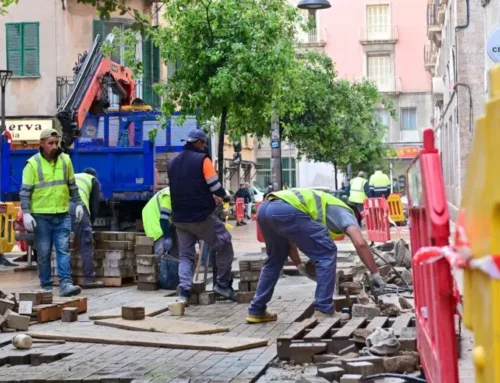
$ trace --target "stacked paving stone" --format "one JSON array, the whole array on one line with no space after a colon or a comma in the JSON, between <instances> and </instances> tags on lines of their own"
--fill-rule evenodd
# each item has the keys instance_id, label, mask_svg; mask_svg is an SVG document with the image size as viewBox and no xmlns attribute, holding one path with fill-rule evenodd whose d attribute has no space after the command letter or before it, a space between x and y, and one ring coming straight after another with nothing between
<instances>
[{"instance_id":1,"label":"stacked paving stone","mask_svg":"<svg viewBox=\"0 0 500 383\"><path fill-rule=\"evenodd\" d=\"M161 189L167 187L168 179L167 171L168 161L166 154L164 155L157 154L156 165L156 169L158 172L158 188Z\"/></svg>"},{"instance_id":2,"label":"stacked paving stone","mask_svg":"<svg viewBox=\"0 0 500 383\"><path fill-rule=\"evenodd\" d=\"M205 281L194 281L191 287L191 295L189 303L191 305L209 305L215 303L215 296L213 292L206 292L206 285Z\"/></svg>"},{"instance_id":3,"label":"stacked paving stone","mask_svg":"<svg viewBox=\"0 0 500 383\"><path fill-rule=\"evenodd\" d=\"M244 259L239 261L240 278L239 287L237 295L237 302L242 304L246 303L250 303L254 296L260 276L263 265L265 261L265 256L245 256Z\"/></svg>"},{"instance_id":4,"label":"stacked paving stone","mask_svg":"<svg viewBox=\"0 0 500 383\"><path fill-rule=\"evenodd\" d=\"M159 257L154 252L154 242L153 238L142 236L136 238L136 243L134 251L136 255L137 263L138 285L138 290L153 291L159 289Z\"/></svg>"},{"instance_id":5,"label":"stacked paving stone","mask_svg":"<svg viewBox=\"0 0 500 383\"><path fill-rule=\"evenodd\" d=\"M24 331L28 330L30 322L30 316L21 315L16 312L18 309L18 301L16 298L15 294L9 294L5 293L0 290L0 330L3 332Z\"/></svg>"}]
</instances>

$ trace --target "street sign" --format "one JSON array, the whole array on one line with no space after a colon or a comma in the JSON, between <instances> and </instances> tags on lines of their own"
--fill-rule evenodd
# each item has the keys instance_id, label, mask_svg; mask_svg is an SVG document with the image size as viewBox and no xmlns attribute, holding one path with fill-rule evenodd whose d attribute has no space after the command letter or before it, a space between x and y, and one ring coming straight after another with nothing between
<instances>
[{"instance_id":1,"label":"street sign","mask_svg":"<svg viewBox=\"0 0 500 383\"><path fill-rule=\"evenodd\" d=\"M496 29L488 36L487 43L487 49L488 55L493 62L500 62L500 27Z\"/></svg>"}]
</instances>

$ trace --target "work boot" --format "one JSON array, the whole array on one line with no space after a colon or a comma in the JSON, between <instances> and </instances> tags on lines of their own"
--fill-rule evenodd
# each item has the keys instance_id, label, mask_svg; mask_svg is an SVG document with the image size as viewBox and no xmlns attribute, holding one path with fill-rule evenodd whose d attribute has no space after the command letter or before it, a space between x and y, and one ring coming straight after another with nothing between
<instances>
[{"instance_id":1,"label":"work boot","mask_svg":"<svg viewBox=\"0 0 500 383\"><path fill-rule=\"evenodd\" d=\"M104 283L102 281L90 280L84 280L83 289L87 289L98 288L104 287Z\"/></svg>"},{"instance_id":2,"label":"work boot","mask_svg":"<svg viewBox=\"0 0 500 383\"><path fill-rule=\"evenodd\" d=\"M349 315L347 314L342 313L338 312L328 313L324 313L318 310L315 310L314 313L314 317L320 321L327 318L338 318L342 320L346 320L349 319Z\"/></svg>"},{"instance_id":3,"label":"work boot","mask_svg":"<svg viewBox=\"0 0 500 383\"><path fill-rule=\"evenodd\" d=\"M276 321L277 319L277 314L266 311L262 314L258 315L248 314L245 320L249 323L254 324L267 322Z\"/></svg>"},{"instance_id":4,"label":"work boot","mask_svg":"<svg viewBox=\"0 0 500 383\"><path fill-rule=\"evenodd\" d=\"M53 291L53 290L52 286L46 286L44 287L42 286L39 291L39 292L44 293L52 293Z\"/></svg>"},{"instance_id":5,"label":"work boot","mask_svg":"<svg viewBox=\"0 0 500 383\"><path fill-rule=\"evenodd\" d=\"M179 302L184 303L185 307L188 307L189 305L189 304L191 293L190 291L186 290L181 287L179 287L179 294L176 298L176 302Z\"/></svg>"},{"instance_id":6,"label":"work boot","mask_svg":"<svg viewBox=\"0 0 500 383\"><path fill-rule=\"evenodd\" d=\"M236 295L235 291L231 288L223 288L216 284L213 289L213 292L217 295L227 300L232 300L230 301L236 302Z\"/></svg>"},{"instance_id":7,"label":"work boot","mask_svg":"<svg viewBox=\"0 0 500 383\"><path fill-rule=\"evenodd\" d=\"M67 282L63 284L60 284L60 296L63 297L69 297L79 295L81 292L81 288L78 286L76 286L69 282Z\"/></svg>"}]
</instances>

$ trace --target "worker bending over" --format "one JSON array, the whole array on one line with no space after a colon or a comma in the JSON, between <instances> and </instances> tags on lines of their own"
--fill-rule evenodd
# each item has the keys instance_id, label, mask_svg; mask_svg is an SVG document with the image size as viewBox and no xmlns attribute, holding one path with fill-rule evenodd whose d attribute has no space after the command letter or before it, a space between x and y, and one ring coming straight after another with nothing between
<instances>
[{"instance_id":1,"label":"worker bending over","mask_svg":"<svg viewBox=\"0 0 500 383\"><path fill-rule=\"evenodd\" d=\"M51 259L52 247L55 246L58 276L61 296L71 296L78 295L81 291L80 287L73 285L71 274L69 245L71 229L71 218L69 212L69 198L75 205L75 221L81 221L84 213L82 203L75 180L72 162L68 155L64 154L59 145L60 134L54 129L46 129L41 132L40 139L40 151L28 160L23 171L20 196L24 227L27 231L34 232L34 239L37 256L38 269L42 290L47 291L52 291Z\"/></svg>"},{"instance_id":2,"label":"worker bending over","mask_svg":"<svg viewBox=\"0 0 500 383\"><path fill-rule=\"evenodd\" d=\"M369 182L370 192L370 196L374 198L381 197L387 198L390 194L391 182L389 177L384 173L382 171L380 165L374 166L375 172L370 178Z\"/></svg>"},{"instance_id":3,"label":"worker bending over","mask_svg":"<svg viewBox=\"0 0 500 383\"><path fill-rule=\"evenodd\" d=\"M81 200L85 206L82 219L77 220L76 211L79 206L70 200L70 210L72 222L72 230L75 236L75 240L79 249L84 277L84 281L83 288L96 288L105 286L102 281L96 281L96 276L94 270L94 252L93 241L92 224L95 220L99 211L101 187L97 177L97 173L95 169L91 168L86 168L84 172L75 174L75 178Z\"/></svg>"},{"instance_id":4,"label":"worker bending over","mask_svg":"<svg viewBox=\"0 0 500 383\"><path fill-rule=\"evenodd\" d=\"M170 188L168 187L157 192L144 207L142 211L142 216L144 228L146 235L154 240L154 246L156 255L160 256L166 254L171 250L173 241L172 228L170 223L172 211L170 192Z\"/></svg>"},{"instance_id":5,"label":"worker bending over","mask_svg":"<svg viewBox=\"0 0 500 383\"><path fill-rule=\"evenodd\" d=\"M231 285L231 268L234 256L231 236L224 224L215 214L216 203L214 196L220 200L230 198L219 181L213 165L206 150L207 135L201 130L192 130L188 135L186 144L180 154L170 161L168 168L168 174L172 204L172 221L176 227L180 255L179 264L180 293L178 300L187 303L190 299L194 267L196 259L195 244L200 238L216 251L216 257L217 275L213 290L215 294L229 300L236 301L236 295Z\"/></svg>"},{"instance_id":6,"label":"worker bending over","mask_svg":"<svg viewBox=\"0 0 500 383\"><path fill-rule=\"evenodd\" d=\"M268 257L262 269L254 299L249 306L248 322L257 323L277 320L277 315L266 311L267 304L271 299L282 268L289 254L294 252L296 246L315 263L317 286L315 296L315 316L319 319L334 316L333 298L336 268L337 247L332 239L347 234L353 243L361 259L371 273L371 283L373 288L381 288L384 284L380 276L369 246L363 237L355 216L355 212L339 199L327 193L308 189L296 188L271 193L259 208L257 220L264 238Z\"/></svg>"}]
</instances>

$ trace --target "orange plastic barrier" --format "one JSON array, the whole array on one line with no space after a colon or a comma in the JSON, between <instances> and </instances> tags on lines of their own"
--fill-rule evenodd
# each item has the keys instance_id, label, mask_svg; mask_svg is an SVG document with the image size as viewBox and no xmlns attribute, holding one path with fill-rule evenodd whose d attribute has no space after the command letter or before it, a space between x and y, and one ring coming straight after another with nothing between
<instances>
[{"instance_id":1,"label":"orange plastic barrier","mask_svg":"<svg viewBox=\"0 0 500 383\"><path fill-rule=\"evenodd\" d=\"M450 263L442 254L442 250L447 246L450 233L449 226L449 216L439 154L434 145L434 133L430 128L424 131L423 147L407 169L407 177L409 208L409 217L413 270L417 343L420 359L428 383L459 383L454 315L456 311L456 298L454 294L455 283L451 271Z\"/></svg>"},{"instance_id":2,"label":"orange plastic barrier","mask_svg":"<svg viewBox=\"0 0 500 383\"><path fill-rule=\"evenodd\" d=\"M388 214L389 210L386 198L368 198L364 200L363 207L363 215L365 219L368 239L373 242L386 242L390 240L390 226L388 218Z\"/></svg>"},{"instance_id":3,"label":"orange plastic barrier","mask_svg":"<svg viewBox=\"0 0 500 383\"><path fill-rule=\"evenodd\" d=\"M256 225L257 239L259 242L263 243L265 242L261 231L257 219L256 221ZM261 204L262 204L262 200L261 202L258 202L255 207L255 216L259 215L258 214L258 210Z\"/></svg>"},{"instance_id":4,"label":"orange plastic barrier","mask_svg":"<svg viewBox=\"0 0 500 383\"><path fill-rule=\"evenodd\" d=\"M236 221L239 222L243 220L244 218L244 199L242 198L237 198L236 200L235 207L235 211Z\"/></svg>"}]
</instances>

